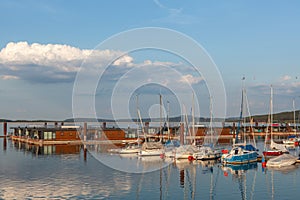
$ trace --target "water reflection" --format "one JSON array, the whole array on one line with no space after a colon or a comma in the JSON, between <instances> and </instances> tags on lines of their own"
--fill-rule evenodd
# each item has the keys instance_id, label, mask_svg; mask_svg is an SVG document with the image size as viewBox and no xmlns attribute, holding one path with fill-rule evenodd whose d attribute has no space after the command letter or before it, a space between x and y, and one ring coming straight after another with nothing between
<instances>
[{"instance_id":1,"label":"water reflection","mask_svg":"<svg viewBox=\"0 0 300 200\"><path fill-rule=\"evenodd\" d=\"M33 145L16 141L12 141L13 147L17 150L22 151L28 153L28 152L33 154L31 155L39 156L43 156L60 155L79 154L82 148L83 148L82 145L63 145L65 144L59 145L60 144L54 145L41 145L43 146L37 145Z\"/></svg>"},{"instance_id":2,"label":"water reflection","mask_svg":"<svg viewBox=\"0 0 300 200\"><path fill-rule=\"evenodd\" d=\"M248 170L257 169L257 162L255 162L251 163L238 165L223 165L222 168L223 172L224 170L224 175L229 172L231 174L235 176L239 176L246 173Z\"/></svg>"},{"instance_id":3,"label":"water reflection","mask_svg":"<svg viewBox=\"0 0 300 200\"><path fill-rule=\"evenodd\" d=\"M5 138L3 138L3 151L6 151L7 147L7 139Z\"/></svg>"},{"instance_id":4,"label":"water reflection","mask_svg":"<svg viewBox=\"0 0 300 200\"><path fill-rule=\"evenodd\" d=\"M7 140L5 149L4 140L0 144L0 199L35 199L39 198L52 199L200 199L293 199L299 193L296 185L300 185L300 176L298 165L287 168L277 169L269 168L265 169L265 173L260 172L261 164L253 163L246 165L224 166L217 160L208 161L169 160L158 157L140 158L135 155L128 155L110 154L105 151L106 146L70 146L66 145L58 146L33 146ZM104 165L93 157L87 148L103 150L94 153L106 159L118 160L120 167L126 168L126 165L144 168L162 167L155 171L144 173L126 173L112 169Z\"/></svg>"}]
</instances>

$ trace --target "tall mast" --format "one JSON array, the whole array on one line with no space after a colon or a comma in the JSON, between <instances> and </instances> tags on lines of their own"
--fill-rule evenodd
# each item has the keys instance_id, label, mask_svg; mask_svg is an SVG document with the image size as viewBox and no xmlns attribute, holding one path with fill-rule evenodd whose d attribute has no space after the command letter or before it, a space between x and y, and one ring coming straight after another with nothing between
<instances>
[{"instance_id":1,"label":"tall mast","mask_svg":"<svg viewBox=\"0 0 300 200\"><path fill-rule=\"evenodd\" d=\"M167 102L167 122L168 136L168 140L170 140L170 124L169 120L170 108L170 104L169 106L170 102L168 100Z\"/></svg>"},{"instance_id":2,"label":"tall mast","mask_svg":"<svg viewBox=\"0 0 300 200\"><path fill-rule=\"evenodd\" d=\"M136 107L137 115L136 119L137 127L137 131L138 145L139 147L139 138L140 140L139 136L139 132L138 127L140 127L141 129L139 122L139 106L138 97L138 93L136 96ZM145 139L146 141L146 138Z\"/></svg>"},{"instance_id":3,"label":"tall mast","mask_svg":"<svg viewBox=\"0 0 300 200\"><path fill-rule=\"evenodd\" d=\"M212 97L210 95L210 137L211 135L210 139L210 143L213 144L213 139L212 138L213 134L212 125L213 111Z\"/></svg>"},{"instance_id":4,"label":"tall mast","mask_svg":"<svg viewBox=\"0 0 300 200\"><path fill-rule=\"evenodd\" d=\"M271 124L270 128L271 130L270 129L271 133L271 141L273 141L273 133L272 135L273 131L273 89L272 84L270 90L271 88L270 106L270 122Z\"/></svg>"},{"instance_id":5,"label":"tall mast","mask_svg":"<svg viewBox=\"0 0 300 200\"><path fill-rule=\"evenodd\" d=\"M192 128L193 142L194 146L196 144L195 135L195 106L194 97L194 93L193 91L192 101L193 99L192 108Z\"/></svg>"},{"instance_id":6,"label":"tall mast","mask_svg":"<svg viewBox=\"0 0 300 200\"><path fill-rule=\"evenodd\" d=\"M236 135L235 142L238 143L238 136L240 129L242 119L243 113L243 108L244 92L244 83L245 77L243 77L242 80L242 92L241 103L240 116L238 124L237 131Z\"/></svg>"},{"instance_id":7,"label":"tall mast","mask_svg":"<svg viewBox=\"0 0 300 200\"><path fill-rule=\"evenodd\" d=\"M293 98L293 116L294 124L295 134L297 134L297 128L296 123L296 119L295 106L295 98Z\"/></svg>"},{"instance_id":8,"label":"tall mast","mask_svg":"<svg viewBox=\"0 0 300 200\"><path fill-rule=\"evenodd\" d=\"M160 133L160 142L162 142L162 137L163 137L162 133L163 135L162 126L162 98L161 94L159 95L160 99L160 129L159 127Z\"/></svg>"}]
</instances>

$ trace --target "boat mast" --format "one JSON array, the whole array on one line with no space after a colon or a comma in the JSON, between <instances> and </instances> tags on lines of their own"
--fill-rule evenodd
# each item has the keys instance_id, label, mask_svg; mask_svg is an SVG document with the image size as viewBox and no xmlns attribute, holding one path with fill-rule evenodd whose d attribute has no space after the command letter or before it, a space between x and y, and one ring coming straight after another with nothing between
<instances>
[{"instance_id":1,"label":"boat mast","mask_svg":"<svg viewBox=\"0 0 300 200\"><path fill-rule=\"evenodd\" d=\"M242 80L242 94L241 103L240 116L237 129L236 135L235 142L238 143L238 136L240 129L242 119L243 113L243 107L244 91L244 83L245 77L243 77Z\"/></svg>"},{"instance_id":2,"label":"boat mast","mask_svg":"<svg viewBox=\"0 0 300 200\"><path fill-rule=\"evenodd\" d=\"M209 124L210 130L209 129L210 133L210 144L213 144L213 132L212 125L213 111L212 112L213 108L212 101L212 96L210 96L210 126Z\"/></svg>"},{"instance_id":3,"label":"boat mast","mask_svg":"<svg viewBox=\"0 0 300 200\"><path fill-rule=\"evenodd\" d=\"M161 94L159 95L160 99L160 129L159 127L160 133L160 142L162 142L162 137L163 137L162 133L163 135L162 126L162 98Z\"/></svg>"},{"instance_id":4,"label":"boat mast","mask_svg":"<svg viewBox=\"0 0 300 200\"><path fill-rule=\"evenodd\" d=\"M271 90L270 105L270 121L271 125L270 127L271 131L270 129L271 139L271 143L273 140L273 88L271 84Z\"/></svg>"},{"instance_id":5,"label":"boat mast","mask_svg":"<svg viewBox=\"0 0 300 200\"><path fill-rule=\"evenodd\" d=\"M136 106L137 114L136 121L138 128L140 126L139 123L139 106L138 97L138 93L136 96ZM139 138L140 140L139 135L139 131L137 128L137 136L138 146L140 145ZM146 141L146 138L145 139Z\"/></svg>"},{"instance_id":6,"label":"boat mast","mask_svg":"<svg viewBox=\"0 0 300 200\"><path fill-rule=\"evenodd\" d=\"M168 136L168 140L170 140L170 124L169 120L170 108L170 104L169 106L170 102L168 100L167 102L167 122Z\"/></svg>"},{"instance_id":7,"label":"boat mast","mask_svg":"<svg viewBox=\"0 0 300 200\"><path fill-rule=\"evenodd\" d=\"M295 98L293 98L293 117L294 123L295 135L297 135L297 131L296 120L295 105Z\"/></svg>"},{"instance_id":8,"label":"boat mast","mask_svg":"<svg viewBox=\"0 0 300 200\"><path fill-rule=\"evenodd\" d=\"M195 106L194 97L194 93L193 91L192 99L193 103L192 104L192 130L193 140L193 144L196 145L195 132Z\"/></svg>"}]
</instances>

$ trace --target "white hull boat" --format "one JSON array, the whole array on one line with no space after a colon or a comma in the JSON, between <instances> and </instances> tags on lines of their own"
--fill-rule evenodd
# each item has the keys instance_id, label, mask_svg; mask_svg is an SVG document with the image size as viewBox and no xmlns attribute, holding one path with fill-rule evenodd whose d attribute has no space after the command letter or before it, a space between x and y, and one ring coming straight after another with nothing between
<instances>
[{"instance_id":1,"label":"white hull boat","mask_svg":"<svg viewBox=\"0 0 300 200\"><path fill-rule=\"evenodd\" d=\"M266 166L269 167L284 167L288 166L293 165L295 164L298 158L297 157L290 154L282 154L282 155L272 158L268 160Z\"/></svg>"}]
</instances>

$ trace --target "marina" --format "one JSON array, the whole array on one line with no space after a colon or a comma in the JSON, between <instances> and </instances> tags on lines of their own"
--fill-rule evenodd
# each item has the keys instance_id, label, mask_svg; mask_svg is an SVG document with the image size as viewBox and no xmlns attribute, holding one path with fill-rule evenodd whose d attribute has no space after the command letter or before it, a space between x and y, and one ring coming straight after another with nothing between
<instances>
[{"instance_id":1,"label":"marina","mask_svg":"<svg viewBox=\"0 0 300 200\"><path fill-rule=\"evenodd\" d=\"M32 145L2 138L0 144L1 148L0 153L0 183L1 189L0 198L6 199L15 198L20 199L27 198L31 199L40 198L60 199L64 198L79 199L164 199L267 199L294 199L298 194L299 174L300 170L298 164L281 168L262 167L261 163L252 163L240 165L222 165L219 160L197 161L179 160L175 162L170 162L159 158L154 159L149 157L127 156L96 151L84 151L84 145L56 145L44 146ZM121 163L122 171L109 167L98 160L96 155L113 160L117 163ZM142 173L129 173L124 170L133 166L141 167L148 172ZM263 141L259 141L258 146L263 147ZM224 144L224 148L230 146Z\"/></svg>"},{"instance_id":2,"label":"marina","mask_svg":"<svg viewBox=\"0 0 300 200\"><path fill-rule=\"evenodd\" d=\"M101 199L105 198L118 199L202 199L254 199L258 198L271 199L282 198L282 194L289 199L298 193L296 184L299 184L299 163L294 163L290 165L281 167L267 166L261 158L254 162L235 164L223 164L220 158L204 160L186 158L180 159L158 155L154 156L140 156L136 151L123 154L112 149L124 149L128 143L121 139L122 143L105 143L104 140L96 142L84 131L78 136L83 138L77 141L75 136L72 144L69 139L67 143L34 143L19 139L13 137L13 132L0 139L1 143L0 163L1 177L0 175L1 187L0 198L42 198L59 199L63 198L82 199ZM257 147L261 156L265 144L264 139L257 134ZM47 130L47 135L50 130L61 130L62 126L54 128L48 123L47 129L42 122L39 130ZM230 150L232 143L223 143L216 145L221 150ZM299 145L289 151L291 156L299 157ZM74 127L64 124L67 130L72 132ZM15 124L7 124L11 131L15 129ZM88 124L81 127L88 129ZM41 188L47 187L46 192ZM230 142L234 137L230 135ZM137 139L133 137L130 141ZM290 193L286 196L286 191ZM3 131L5 126L2 125Z\"/></svg>"}]
</instances>

